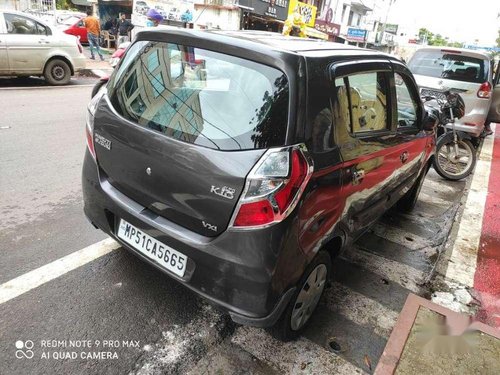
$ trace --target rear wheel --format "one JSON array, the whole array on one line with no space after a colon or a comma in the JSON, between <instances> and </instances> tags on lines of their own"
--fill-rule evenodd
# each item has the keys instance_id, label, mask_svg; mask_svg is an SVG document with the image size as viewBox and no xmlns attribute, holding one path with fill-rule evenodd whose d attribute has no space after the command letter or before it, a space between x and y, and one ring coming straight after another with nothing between
<instances>
[{"instance_id":1,"label":"rear wheel","mask_svg":"<svg viewBox=\"0 0 500 375\"><path fill-rule=\"evenodd\" d=\"M463 139L457 140L456 148L452 136L444 136L438 139L436 147L436 155L433 162L433 165L437 173L442 177L449 180L459 180L468 176L472 171L476 163L476 157L475 148L469 140Z\"/></svg>"},{"instance_id":2,"label":"rear wheel","mask_svg":"<svg viewBox=\"0 0 500 375\"><path fill-rule=\"evenodd\" d=\"M289 341L297 338L306 326L317 306L331 273L331 259L329 255L326 251L320 251L309 265L303 275L297 286L297 289L283 314L274 327L271 328L271 333L280 340L285 341Z\"/></svg>"},{"instance_id":3,"label":"rear wheel","mask_svg":"<svg viewBox=\"0 0 500 375\"><path fill-rule=\"evenodd\" d=\"M428 166L426 165L421 173L413 185L410 189L396 204L397 209L402 212L406 212L411 211L414 207L417 201L424 181L428 170Z\"/></svg>"},{"instance_id":4,"label":"rear wheel","mask_svg":"<svg viewBox=\"0 0 500 375\"><path fill-rule=\"evenodd\" d=\"M48 83L52 85L65 85L69 83L71 76L71 70L69 66L65 61L58 59L54 59L49 61L46 66L44 72L44 76Z\"/></svg>"}]
</instances>

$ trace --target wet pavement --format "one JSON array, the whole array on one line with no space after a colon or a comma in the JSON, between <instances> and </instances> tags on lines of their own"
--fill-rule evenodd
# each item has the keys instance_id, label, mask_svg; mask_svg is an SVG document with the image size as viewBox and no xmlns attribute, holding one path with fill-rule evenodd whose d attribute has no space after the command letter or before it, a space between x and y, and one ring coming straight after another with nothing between
<instances>
[{"instance_id":1,"label":"wet pavement","mask_svg":"<svg viewBox=\"0 0 500 375\"><path fill-rule=\"evenodd\" d=\"M292 372L317 373L342 373L371 372L376 365L407 296L411 292L427 297L433 292L429 279L458 209L466 182L445 182L432 169L427 177L415 210L410 214L388 213L355 244L334 262L334 278L304 335L296 342L284 344L275 340L264 330L237 326L232 323L226 314L213 307L177 283L120 248L0 305L0 360L2 374L83 373L156 373L232 373L232 369L250 369L257 374ZM0 206L3 213L0 232L0 284L104 239L104 235L89 224L83 216L80 183L80 173L85 145L84 130L85 108L92 87L78 86L71 88L20 90L0 90L0 100L8 109L3 116L0 133L0 165L3 175L0 181ZM16 341L34 341L33 358L16 358ZM59 343L89 340L95 345L90 349L64 347ZM51 356L63 355L75 351L77 358L43 358L44 354ZM118 358L108 358L104 355L88 358L88 352L117 354ZM55 347L42 347L42 341L58 340ZM117 341L119 346L102 348L103 341ZM131 341L140 343L136 346L124 346Z\"/></svg>"}]
</instances>

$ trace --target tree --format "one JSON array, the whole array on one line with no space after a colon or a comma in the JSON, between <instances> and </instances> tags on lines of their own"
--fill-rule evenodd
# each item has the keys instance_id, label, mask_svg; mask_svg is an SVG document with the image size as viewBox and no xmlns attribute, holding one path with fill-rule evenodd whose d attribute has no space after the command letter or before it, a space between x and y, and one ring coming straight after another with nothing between
<instances>
[{"instance_id":1,"label":"tree","mask_svg":"<svg viewBox=\"0 0 500 375\"><path fill-rule=\"evenodd\" d=\"M420 43L423 43L424 41L428 41L433 38L434 34L429 31L428 29L424 28L420 28L418 34Z\"/></svg>"},{"instance_id":2,"label":"tree","mask_svg":"<svg viewBox=\"0 0 500 375\"><path fill-rule=\"evenodd\" d=\"M450 41L448 37L443 37L442 35L433 33L429 30L425 28L420 28L418 34L420 43L422 44L425 43L432 46L446 46L455 47L459 48L463 46L463 42ZM500 39L500 34L499 37Z\"/></svg>"},{"instance_id":3,"label":"tree","mask_svg":"<svg viewBox=\"0 0 500 375\"><path fill-rule=\"evenodd\" d=\"M70 0L56 0L56 9L61 10L68 10L72 8L72 4L71 4Z\"/></svg>"},{"instance_id":4,"label":"tree","mask_svg":"<svg viewBox=\"0 0 500 375\"><path fill-rule=\"evenodd\" d=\"M441 34L436 34L433 38L429 40L429 45L438 46L445 46L448 44L447 40L440 35Z\"/></svg>"}]
</instances>

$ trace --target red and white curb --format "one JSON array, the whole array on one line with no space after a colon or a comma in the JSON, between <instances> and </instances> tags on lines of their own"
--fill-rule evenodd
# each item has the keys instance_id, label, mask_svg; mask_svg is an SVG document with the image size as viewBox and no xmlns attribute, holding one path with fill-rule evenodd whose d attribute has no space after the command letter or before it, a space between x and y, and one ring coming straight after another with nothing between
<instances>
[{"instance_id":1,"label":"red and white curb","mask_svg":"<svg viewBox=\"0 0 500 375\"><path fill-rule=\"evenodd\" d=\"M456 311L471 313L470 307L474 296L481 305L477 317L486 323L498 327L500 322L500 181L500 132L496 132L496 124L492 124L493 134L485 138L479 155L462 215L458 224L458 231L452 246L451 251L442 280L448 286L449 290L440 292L435 292L432 297L432 301Z\"/></svg>"}]
</instances>

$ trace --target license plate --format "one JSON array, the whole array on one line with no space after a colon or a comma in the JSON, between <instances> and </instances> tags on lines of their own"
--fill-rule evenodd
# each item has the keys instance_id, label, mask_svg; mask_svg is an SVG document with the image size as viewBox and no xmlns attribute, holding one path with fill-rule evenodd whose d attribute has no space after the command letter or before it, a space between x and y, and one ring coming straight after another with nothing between
<instances>
[{"instance_id":1,"label":"license plate","mask_svg":"<svg viewBox=\"0 0 500 375\"><path fill-rule=\"evenodd\" d=\"M118 230L117 236L145 256L159 264L163 267L177 275L183 277L184 275L188 258L183 254L175 250L159 241L122 219L121 218Z\"/></svg>"},{"instance_id":2,"label":"license plate","mask_svg":"<svg viewBox=\"0 0 500 375\"><path fill-rule=\"evenodd\" d=\"M440 99L446 99L446 97L444 93L442 92L429 89L421 89L421 91L420 95L423 96L431 96Z\"/></svg>"}]
</instances>

